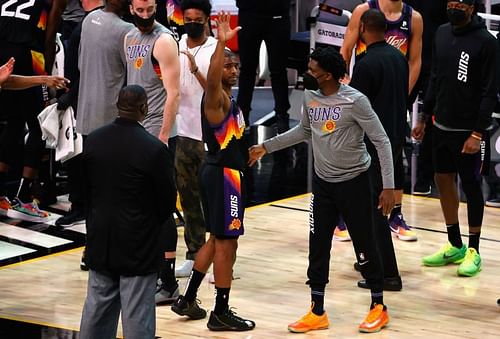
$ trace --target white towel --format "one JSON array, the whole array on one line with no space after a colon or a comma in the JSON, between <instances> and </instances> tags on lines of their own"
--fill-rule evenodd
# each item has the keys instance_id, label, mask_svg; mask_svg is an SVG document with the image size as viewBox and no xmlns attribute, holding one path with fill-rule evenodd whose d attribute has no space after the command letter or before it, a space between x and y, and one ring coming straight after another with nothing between
<instances>
[{"instance_id":1,"label":"white towel","mask_svg":"<svg viewBox=\"0 0 500 339\"><path fill-rule=\"evenodd\" d=\"M59 130L59 113L57 109L57 103L47 106L38 116L38 120L41 128L42 134L42 139L46 141L46 147L54 149L56 148L58 142Z\"/></svg>"}]
</instances>

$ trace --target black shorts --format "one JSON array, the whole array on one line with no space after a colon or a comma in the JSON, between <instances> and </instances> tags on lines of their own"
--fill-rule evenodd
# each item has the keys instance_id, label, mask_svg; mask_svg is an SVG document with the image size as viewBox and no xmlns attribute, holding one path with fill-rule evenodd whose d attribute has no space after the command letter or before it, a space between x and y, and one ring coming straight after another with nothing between
<instances>
[{"instance_id":1,"label":"black shorts","mask_svg":"<svg viewBox=\"0 0 500 339\"><path fill-rule=\"evenodd\" d=\"M245 187L244 178L242 172L233 169L207 164L203 164L200 173L200 188L204 215L207 232L215 236L219 239L229 239L236 238L244 234L244 228L243 221L244 217L245 195Z\"/></svg>"},{"instance_id":2,"label":"black shorts","mask_svg":"<svg viewBox=\"0 0 500 339\"><path fill-rule=\"evenodd\" d=\"M483 134L480 151L474 154L466 154L462 153L463 146L465 142L471 135L471 131L444 131L435 126L433 128L433 139L432 154L435 173L468 173L473 175L478 181L482 175L486 175L489 168L490 152L489 137L487 132Z\"/></svg>"}]
</instances>

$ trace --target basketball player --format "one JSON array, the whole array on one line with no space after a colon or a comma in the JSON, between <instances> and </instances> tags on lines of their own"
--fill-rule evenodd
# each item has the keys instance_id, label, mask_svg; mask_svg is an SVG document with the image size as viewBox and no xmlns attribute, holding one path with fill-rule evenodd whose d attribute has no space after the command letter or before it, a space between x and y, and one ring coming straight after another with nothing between
<instances>
[{"instance_id":1,"label":"basketball player","mask_svg":"<svg viewBox=\"0 0 500 339\"><path fill-rule=\"evenodd\" d=\"M236 315L229 307L228 302L232 279L232 269L238 245L238 239L244 232L243 218L245 202L244 181L242 173L246 166L247 153L243 139L245 124L244 116L231 95L232 86L237 84L239 72L239 63L235 55L230 51L225 49L226 42L236 35L241 26L231 30L229 23L230 15L220 11L218 18L218 42L210 63L207 78L207 84L202 109L202 119L203 137L208 149L200 174L202 198L207 228L211 236L199 251L184 296L180 296L172 307L173 311L180 315L186 315L192 319L200 319L206 317L206 311L198 307L196 299L197 291L210 265L214 264L215 287L216 291L215 304L207 325L211 331L241 331L252 330L255 326L254 322Z\"/></svg>"},{"instance_id":2,"label":"basketball player","mask_svg":"<svg viewBox=\"0 0 500 339\"><path fill-rule=\"evenodd\" d=\"M178 109L179 99L179 60L177 44L173 37L171 32L162 25L155 21L156 7L155 0L132 0L130 7L130 12L133 16L136 27L125 36L124 47L127 69L127 83L140 85L145 89L148 96L148 112L142 124L148 132L157 137L164 143L168 142L170 132L175 122L175 116ZM161 285L158 289L154 299L157 304L174 302L179 295L178 284L175 279L175 265L177 238L177 230L172 215L164 226L165 252L165 258L160 273Z\"/></svg>"},{"instance_id":3,"label":"basketball player","mask_svg":"<svg viewBox=\"0 0 500 339\"><path fill-rule=\"evenodd\" d=\"M46 87L38 86L29 89L13 92L4 90L0 95L0 118L8 122L0 135L0 210L14 218L36 222L43 222L47 220L48 213L38 208L37 201L33 201L31 189L32 184L38 173L44 148L37 116L49 98ZM13 71L16 74L26 76L51 74L55 51L55 34L61 20L61 15L66 5L66 0L32 1L21 2L17 1L0 0L0 64L4 64L13 56L16 61ZM6 196L5 185L6 178L11 164L18 155L16 146L24 136L26 124L29 132L24 148L24 165L20 185L12 204Z\"/></svg>"},{"instance_id":4,"label":"basketball player","mask_svg":"<svg viewBox=\"0 0 500 339\"><path fill-rule=\"evenodd\" d=\"M409 69L409 76L408 93L411 93L418 79L420 73L421 63L423 20L420 14L401 0L370 0L365 3L357 6L353 12L347 28L344 41L340 51L348 65L350 61L353 48L356 47L356 61L363 57L366 52L366 46L360 39L359 31L361 15L366 11L371 8L379 9L386 17L387 28L385 36L386 41L398 49L404 54L408 61ZM395 192L396 205L389 218L389 222L390 228L396 238L407 241L413 241L417 239L416 232L407 225L401 211L403 190L398 188Z\"/></svg>"},{"instance_id":5,"label":"basketball player","mask_svg":"<svg viewBox=\"0 0 500 339\"><path fill-rule=\"evenodd\" d=\"M420 140L423 136L426 116L434 115L433 136L433 159L435 170L435 181L440 193L440 202L446 225L448 241L440 250L422 259L423 264L427 266L441 266L453 263L460 264L457 269L457 274L461 276L475 276L482 268L479 246L484 210L484 202L481 186L484 162L489 158L486 146L489 141L487 129L491 123L491 116L496 103L497 87L497 74L498 42L488 31L483 19L474 14L474 0L457 0L447 2L448 24L441 25L437 30L433 48L432 72L424 103L423 113L413 131L415 139ZM463 190L467 199L467 212L469 231L469 247L462 243L458 215L459 203L456 181L457 172L460 177Z\"/></svg>"},{"instance_id":6,"label":"basketball player","mask_svg":"<svg viewBox=\"0 0 500 339\"><path fill-rule=\"evenodd\" d=\"M371 290L371 301L369 314L359 326L360 332L375 332L381 330L389 321L387 309L383 302L383 273L374 233L373 212L375 206L373 200L373 189L368 172L371 160L364 142L365 133L375 146L380 163L383 188L378 197L378 205L383 215L388 215L394 204L394 186L391 148L389 140L377 116L371 107L367 97L353 88L338 82L346 73L344 60L334 47L318 48L311 54L307 72L304 76L305 96L302 122L292 130L250 148L250 165L266 154L290 146L311 138L314 158L314 169L310 211L310 215L308 284L311 290L311 309L305 316L288 326L290 332L303 332L328 328L329 322L324 306L325 287L328 282L330 255L334 227L341 213L349 229L361 271Z\"/></svg>"}]
</instances>

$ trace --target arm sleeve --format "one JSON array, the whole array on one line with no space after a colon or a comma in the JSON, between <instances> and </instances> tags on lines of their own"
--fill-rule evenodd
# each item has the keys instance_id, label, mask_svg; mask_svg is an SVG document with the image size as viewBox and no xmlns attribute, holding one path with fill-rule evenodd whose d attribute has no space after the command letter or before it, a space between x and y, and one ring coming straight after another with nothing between
<instances>
[{"instance_id":1,"label":"arm sleeve","mask_svg":"<svg viewBox=\"0 0 500 339\"><path fill-rule=\"evenodd\" d=\"M498 90L497 75L498 42L494 39L489 39L485 44L482 52L481 77L482 81L481 88L481 99L478 119L473 131L482 132L488 128L491 123L491 116L496 104Z\"/></svg>"},{"instance_id":2,"label":"arm sleeve","mask_svg":"<svg viewBox=\"0 0 500 339\"><path fill-rule=\"evenodd\" d=\"M268 140L264 141L264 146L267 152L271 153L282 149L299 143L305 140L310 138L311 134L311 130L309 117L307 112L305 102L304 104L304 109L301 121L297 126L283 134L280 134Z\"/></svg>"},{"instance_id":3,"label":"arm sleeve","mask_svg":"<svg viewBox=\"0 0 500 339\"><path fill-rule=\"evenodd\" d=\"M390 189L394 188L393 163L391 145L389 139L381 123L366 97L364 95L356 101L353 110L353 117L361 127L375 147L378 155L381 169L382 179L384 189Z\"/></svg>"}]
</instances>

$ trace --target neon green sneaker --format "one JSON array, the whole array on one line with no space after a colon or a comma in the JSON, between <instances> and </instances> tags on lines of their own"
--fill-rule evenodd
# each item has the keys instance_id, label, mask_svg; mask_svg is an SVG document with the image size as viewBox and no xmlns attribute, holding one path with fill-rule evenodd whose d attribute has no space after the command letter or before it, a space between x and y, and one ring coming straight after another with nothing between
<instances>
[{"instance_id":1,"label":"neon green sneaker","mask_svg":"<svg viewBox=\"0 0 500 339\"><path fill-rule=\"evenodd\" d=\"M467 248L464 244L461 248L457 248L453 246L449 242L440 249L440 250L433 254L422 258L422 263L426 266L443 266L452 263L461 263L466 255Z\"/></svg>"},{"instance_id":2,"label":"neon green sneaker","mask_svg":"<svg viewBox=\"0 0 500 339\"><path fill-rule=\"evenodd\" d=\"M482 261L480 256L474 248L468 248L465 257L463 261L459 266L456 273L460 276L466 276L471 277L476 275L481 270L482 266Z\"/></svg>"}]
</instances>

